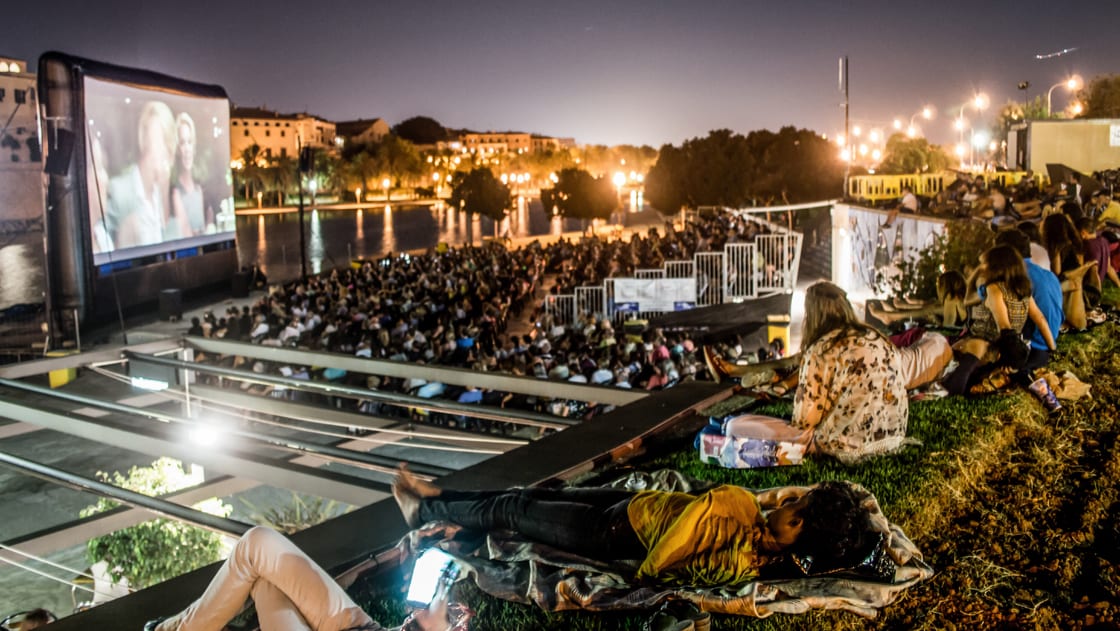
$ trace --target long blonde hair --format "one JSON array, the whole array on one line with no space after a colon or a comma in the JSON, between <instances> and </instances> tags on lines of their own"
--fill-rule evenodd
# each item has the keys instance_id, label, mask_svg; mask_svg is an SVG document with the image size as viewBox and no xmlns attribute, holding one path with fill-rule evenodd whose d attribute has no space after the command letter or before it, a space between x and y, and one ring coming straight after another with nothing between
<instances>
[{"instance_id":1,"label":"long blonde hair","mask_svg":"<svg viewBox=\"0 0 1120 631\"><path fill-rule=\"evenodd\" d=\"M848 330L854 332L871 332L878 334L876 330L863 322L857 317L845 291L831 282L821 281L810 286L806 291L805 304L805 317L803 325L802 349L807 349L827 334L835 330Z\"/></svg>"}]
</instances>

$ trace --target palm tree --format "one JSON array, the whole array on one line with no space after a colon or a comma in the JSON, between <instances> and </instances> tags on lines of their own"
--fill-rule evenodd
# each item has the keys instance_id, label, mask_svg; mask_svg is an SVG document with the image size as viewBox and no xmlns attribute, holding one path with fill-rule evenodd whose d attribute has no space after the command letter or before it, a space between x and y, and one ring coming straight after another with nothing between
<instances>
[{"instance_id":1,"label":"palm tree","mask_svg":"<svg viewBox=\"0 0 1120 631\"><path fill-rule=\"evenodd\" d=\"M274 181L278 198L277 206L283 206L285 196L292 191L298 181L298 165L295 159L289 156L284 155L275 160L270 170L274 173Z\"/></svg>"},{"instance_id":2,"label":"palm tree","mask_svg":"<svg viewBox=\"0 0 1120 631\"><path fill-rule=\"evenodd\" d=\"M259 146L255 144L244 149L236 162L237 166L234 170L234 178L239 181L236 188L244 187L246 201L250 201L252 197L252 189L262 189L265 181L264 169L267 166Z\"/></svg>"}]
</instances>

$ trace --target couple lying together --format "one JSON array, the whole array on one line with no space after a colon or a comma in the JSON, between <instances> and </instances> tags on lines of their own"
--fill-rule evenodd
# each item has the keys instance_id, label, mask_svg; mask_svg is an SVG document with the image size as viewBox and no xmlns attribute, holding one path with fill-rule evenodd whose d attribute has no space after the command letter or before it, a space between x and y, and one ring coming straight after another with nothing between
<instances>
[{"instance_id":1,"label":"couple lying together","mask_svg":"<svg viewBox=\"0 0 1120 631\"><path fill-rule=\"evenodd\" d=\"M489 491L448 491L420 479L402 466L392 490L410 527L433 521L446 521L477 531L511 530L525 538L568 552L603 561L625 560L640 563L634 578L640 582L707 587L740 585L757 578L764 567L793 553L811 562L815 570L847 567L866 557L879 538L872 530L864 504L867 494L844 482L826 482L780 496L773 490L756 495L738 486L722 485L697 495L663 491L633 491L606 488L520 489ZM242 537L202 597L181 613L145 627L157 631L218 631L241 610L247 598L254 599L262 631L305 629L318 631L381 630L323 570L280 534L258 526ZM437 601L428 610L420 610L405 628L441 631L451 628L445 602Z\"/></svg>"}]
</instances>

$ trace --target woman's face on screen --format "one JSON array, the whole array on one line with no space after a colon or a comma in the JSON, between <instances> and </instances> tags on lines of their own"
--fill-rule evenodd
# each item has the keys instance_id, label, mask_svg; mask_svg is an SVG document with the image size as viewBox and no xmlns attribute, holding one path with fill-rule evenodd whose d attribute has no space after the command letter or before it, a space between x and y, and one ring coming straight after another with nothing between
<instances>
[{"instance_id":1,"label":"woman's face on screen","mask_svg":"<svg viewBox=\"0 0 1120 631\"><path fill-rule=\"evenodd\" d=\"M195 139L188 125L184 124L180 124L178 128L178 149L180 162L181 166L188 169L193 166L195 150Z\"/></svg>"}]
</instances>

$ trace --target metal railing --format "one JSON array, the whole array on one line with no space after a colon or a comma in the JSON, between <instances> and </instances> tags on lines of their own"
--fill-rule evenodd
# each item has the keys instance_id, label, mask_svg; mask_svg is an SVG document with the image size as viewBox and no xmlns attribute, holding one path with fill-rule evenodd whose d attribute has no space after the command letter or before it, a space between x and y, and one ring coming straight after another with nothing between
<instances>
[{"instance_id":1,"label":"metal railing","mask_svg":"<svg viewBox=\"0 0 1120 631\"><path fill-rule=\"evenodd\" d=\"M955 171L927 174L877 175L850 176L847 191L849 198L866 200L875 202L901 198L903 187L908 187L918 196L931 197L942 191L962 175ZM968 173L963 176L974 180L976 176L981 176L987 185L1013 186L1019 184L1028 174L1024 171L1003 171L999 172L988 172ZM1040 186L1045 185L1046 175L1036 172L1033 177Z\"/></svg>"},{"instance_id":2,"label":"metal railing","mask_svg":"<svg viewBox=\"0 0 1120 631\"><path fill-rule=\"evenodd\" d=\"M783 292L793 292L796 283L803 235L782 225L765 220L759 214L830 206L832 201L794 206L736 209L716 209L709 207L681 212L685 228L702 213L734 213L740 220L756 224L760 232L752 242L728 244L719 252L696 252L690 260L666 261L661 268L635 270L633 277L638 279L693 278L696 284L696 305L702 306L756 299ZM614 277L598 285L577 287L572 294L547 296L543 304L543 311L551 316L551 322L568 325L589 314L608 318L620 323L626 319L647 319L662 312L621 312L614 309Z\"/></svg>"}]
</instances>

